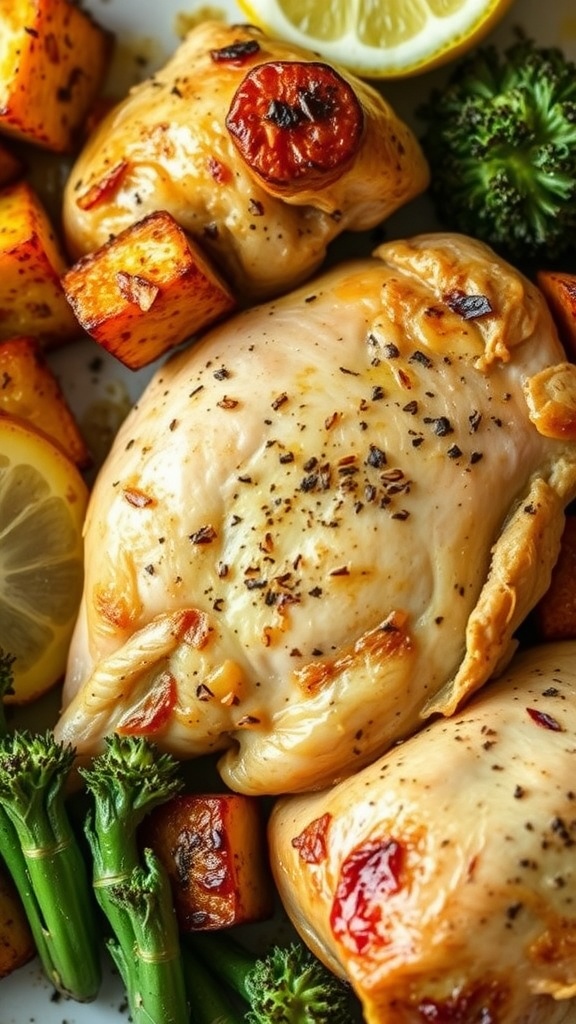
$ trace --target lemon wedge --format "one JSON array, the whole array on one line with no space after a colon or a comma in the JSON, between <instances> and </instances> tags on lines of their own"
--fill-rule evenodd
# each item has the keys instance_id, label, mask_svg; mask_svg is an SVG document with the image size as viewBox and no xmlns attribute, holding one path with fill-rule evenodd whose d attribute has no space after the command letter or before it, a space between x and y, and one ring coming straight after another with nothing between
<instances>
[{"instance_id":1,"label":"lemon wedge","mask_svg":"<svg viewBox=\"0 0 576 1024\"><path fill-rule=\"evenodd\" d=\"M50 440L23 421L7 416L0 416L0 647L14 657L14 692L5 698L8 703L24 703L34 699L54 685L64 673L69 644L79 605L83 580L83 550L82 531L88 496L87 486L73 462Z\"/></svg>"},{"instance_id":2,"label":"lemon wedge","mask_svg":"<svg viewBox=\"0 0 576 1024\"><path fill-rule=\"evenodd\" d=\"M271 35L316 51L322 57L367 78L393 78L421 73L452 59L479 42L505 14L513 0L329 0L315 3L308 0L238 0L239 5L250 21Z\"/></svg>"}]
</instances>

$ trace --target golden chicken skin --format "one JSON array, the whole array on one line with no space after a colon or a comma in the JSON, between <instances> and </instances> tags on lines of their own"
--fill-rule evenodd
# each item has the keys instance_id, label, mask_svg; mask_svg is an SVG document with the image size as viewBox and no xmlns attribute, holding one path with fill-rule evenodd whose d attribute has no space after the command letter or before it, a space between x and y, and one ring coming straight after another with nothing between
<instances>
[{"instance_id":1,"label":"golden chicken skin","mask_svg":"<svg viewBox=\"0 0 576 1024\"><path fill-rule=\"evenodd\" d=\"M574 777L576 750L576 641L537 647L516 656L500 680L485 687L461 712L448 719L438 719L367 768L327 791L279 800L272 813L269 829L272 868L283 903L304 940L337 973L348 977L362 1002L366 1024L480 1024L558 1024L574 1020L576 988L576 827Z\"/></svg>"},{"instance_id":2,"label":"golden chicken skin","mask_svg":"<svg viewBox=\"0 0 576 1024\"><path fill-rule=\"evenodd\" d=\"M123 425L94 486L85 526L85 587L69 663L58 735L90 756L110 731L145 733L182 758L221 750L220 772L230 788L252 794L294 792L323 786L358 770L435 714L448 715L506 664L514 650L516 629L546 588L559 550L566 505L576 494L576 367L566 360L543 298L534 286L482 244L462 236L434 234L386 243L371 257L339 265L288 295L237 314L160 367Z\"/></svg>"},{"instance_id":3,"label":"golden chicken skin","mask_svg":"<svg viewBox=\"0 0 576 1024\"><path fill-rule=\"evenodd\" d=\"M364 231L374 227L428 186L428 167L414 134L376 90L353 76L319 61L315 54L267 37L253 27L208 21L191 30L164 68L138 86L104 118L89 139L71 171L64 195L63 220L68 247L74 259L98 248L152 211L166 210L205 250L234 288L242 304L285 291L311 275L324 260L329 243L344 231Z\"/></svg>"}]
</instances>

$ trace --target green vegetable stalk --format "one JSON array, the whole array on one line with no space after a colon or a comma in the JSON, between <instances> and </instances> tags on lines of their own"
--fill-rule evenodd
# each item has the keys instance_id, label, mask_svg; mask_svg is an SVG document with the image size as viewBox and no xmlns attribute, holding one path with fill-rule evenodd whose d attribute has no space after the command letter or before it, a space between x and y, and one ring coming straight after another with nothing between
<instances>
[{"instance_id":1,"label":"green vegetable stalk","mask_svg":"<svg viewBox=\"0 0 576 1024\"><path fill-rule=\"evenodd\" d=\"M51 734L33 735L25 731L16 731L0 739L0 852L19 892L45 973L54 986L64 994L79 1001L92 1001L100 988L101 972L91 891L81 850L70 823L65 802L65 787L74 759L74 750L56 742Z\"/></svg>"},{"instance_id":2,"label":"green vegetable stalk","mask_svg":"<svg viewBox=\"0 0 576 1024\"><path fill-rule=\"evenodd\" d=\"M442 222L449 228L479 238L515 260L555 260L576 247L576 66L557 48L538 47L530 40L520 36L501 56L492 45L477 49L457 64L444 87L434 90L428 102L418 112L426 124L422 144L431 168L430 193Z\"/></svg>"},{"instance_id":3,"label":"green vegetable stalk","mask_svg":"<svg viewBox=\"0 0 576 1024\"><path fill-rule=\"evenodd\" d=\"M248 1024L350 1024L352 1017L351 988L330 972L301 941L295 941L285 948L274 946L264 957L256 957L223 932L206 932L188 940L192 957L205 963L206 967L215 974L218 980L228 986L241 997L247 1008L244 1014L222 1018L228 1024L239 1024L242 1020ZM203 993L211 994L209 989L202 987L196 992L194 1002L197 1024L210 1024L217 1019L205 1011ZM187 960L188 970L192 961Z\"/></svg>"},{"instance_id":4,"label":"green vegetable stalk","mask_svg":"<svg viewBox=\"0 0 576 1024\"><path fill-rule=\"evenodd\" d=\"M97 900L112 930L107 946L124 980L133 1024L188 1024L189 1013L177 924L168 877L152 851L145 851L141 858L137 838L137 830L147 813L181 789L178 760L161 753L144 737L108 736L106 750L81 772L94 802L94 810L86 820L86 832L93 858L93 882Z\"/></svg>"}]
</instances>

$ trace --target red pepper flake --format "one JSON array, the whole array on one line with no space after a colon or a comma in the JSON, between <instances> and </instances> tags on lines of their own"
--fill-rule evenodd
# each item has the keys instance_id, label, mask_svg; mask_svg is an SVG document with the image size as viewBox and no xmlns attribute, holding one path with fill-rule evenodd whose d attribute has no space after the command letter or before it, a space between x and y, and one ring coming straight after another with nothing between
<instances>
[{"instance_id":1,"label":"red pepper flake","mask_svg":"<svg viewBox=\"0 0 576 1024\"><path fill-rule=\"evenodd\" d=\"M557 719L547 713L534 708L527 708L528 716L539 726L546 729L559 732L564 731L562 726Z\"/></svg>"},{"instance_id":2,"label":"red pepper flake","mask_svg":"<svg viewBox=\"0 0 576 1024\"><path fill-rule=\"evenodd\" d=\"M376 941L382 943L386 940L375 932L384 914L386 897L400 891L405 858L405 848L395 839L387 838L382 840L371 840L353 850L343 863L330 915L330 922L334 936L356 955L361 955Z\"/></svg>"},{"instance_id":3,"label":"red pepper flake","mask_svg":"<svg viewBox=\"0 0 576 1024\"><path fill-rule=\"evenodd\" d=\"M125 488L123 491L123 496L128 503L137 508L146 508L155 505L155 500L148 494L136 488Z\"/></svg>"},{"instance_id":4,"label":"red pepper flake","mask_svg":"<svg viewBox=\"0 0 576 1024\"><path fill-rule=\"evenodd\" d=\"M129 166L127 160L122 160L111 169L97 182L91 186L88 190L76 199L76 205L83 210L89 210L110 198L118 189L128 170Z\"/></svg>"},{"instance_id":5,"label":"red pepper flake","mask_svg":"<svg viewBox=\"0 0 576 1024\"><path fill-rule=\"evenodd\" d=\"M445 296L445 300L449 308L460 316L465 320L476 319L491 314L493 310L489 300L486 295L468 295L459 291L452 291Z\"/></svg>"},{"instance_id":6,"label":"red pepper flake","mask_svg":"<svg viewBox=\"0 0 576 1024\"><path fill-rule=\"evenodd\" d=\"M218 184L227 184L232 179L232 174L229 167L228 167L211 155L207 161L208 170L213 180Z\"/></svg>"},{"instance_id":7,"label":"red pepper flake","mask_svg":"<svg viewBox=\"0 0 576 1024\"><path fill-rule=\"evenodd\" d=\"M327 838L332 815L325 813L325 814L311 822L299 835L291 840L291 845L296 849L301 860L309 864L320 864L327 858Z\"/></svg>"},{"instance_id":8,"label":"red pepper flake","mask_svg":"<svg viewBox=\"0 0 576 1024\"><path fill-rule=\"evenodd\" d=\"M167 723L175 706L177 698L177 688L175 679L170 671L165 671L158 678L137 707L133 709L119 721L115 731L120 735L146 735L160 731Z\"/></svg>"}]
</instances>

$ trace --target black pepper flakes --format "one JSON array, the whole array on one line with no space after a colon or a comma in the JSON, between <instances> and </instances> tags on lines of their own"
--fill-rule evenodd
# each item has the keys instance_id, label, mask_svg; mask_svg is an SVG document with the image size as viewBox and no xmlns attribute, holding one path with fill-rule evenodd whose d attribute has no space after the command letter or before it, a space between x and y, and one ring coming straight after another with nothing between
<instances>
[{"instance_id":1,"label":"black pepper flakes","mask_svg":"<svg viewBox=\"0 0 576 1024\"><path fill-rule=\"evenodd\" d=\"M213 526L209 525L206 525L189 535L189 539L196 545L206 545L211 543L217 537L217 533Z\"/></svg>"},{"instance_id":2,"label":"black pepper flakes","mask_svg":"<svg viewBox=\"0 0 576 1024\"><path fill-rule=\"evenodd\" d=\"M449 434L453 433L453 428L448 418L444 416L434 418L432 417L424 417L424 423L432 426L433 431L437 436L442 437L448 436Z\"/></svg>"},{"instance_id":3,"label":"black pepper flakes","mask_svg":"<svg viewBox=\"0 0 576 1024\"><path fill-rule=\"evenodd\" d=\"M366 460L366 464L371 466L374 468L381 468L387 464L387 458L385 452L376 445L370 445L369 452Z\"/></svg>"},{"instance_id":4,"label":"black pepper flakes","mask_svg":"<svg viewBox=\"0 0 576 1024\"><path fill-rule=\"evenodd\" d=\"M426 368L431 368L433 365L433 363L429 356L420 350L416 350L409 356L408 362L417 363L421 365Z\"/></svg>"}]
</instances>

